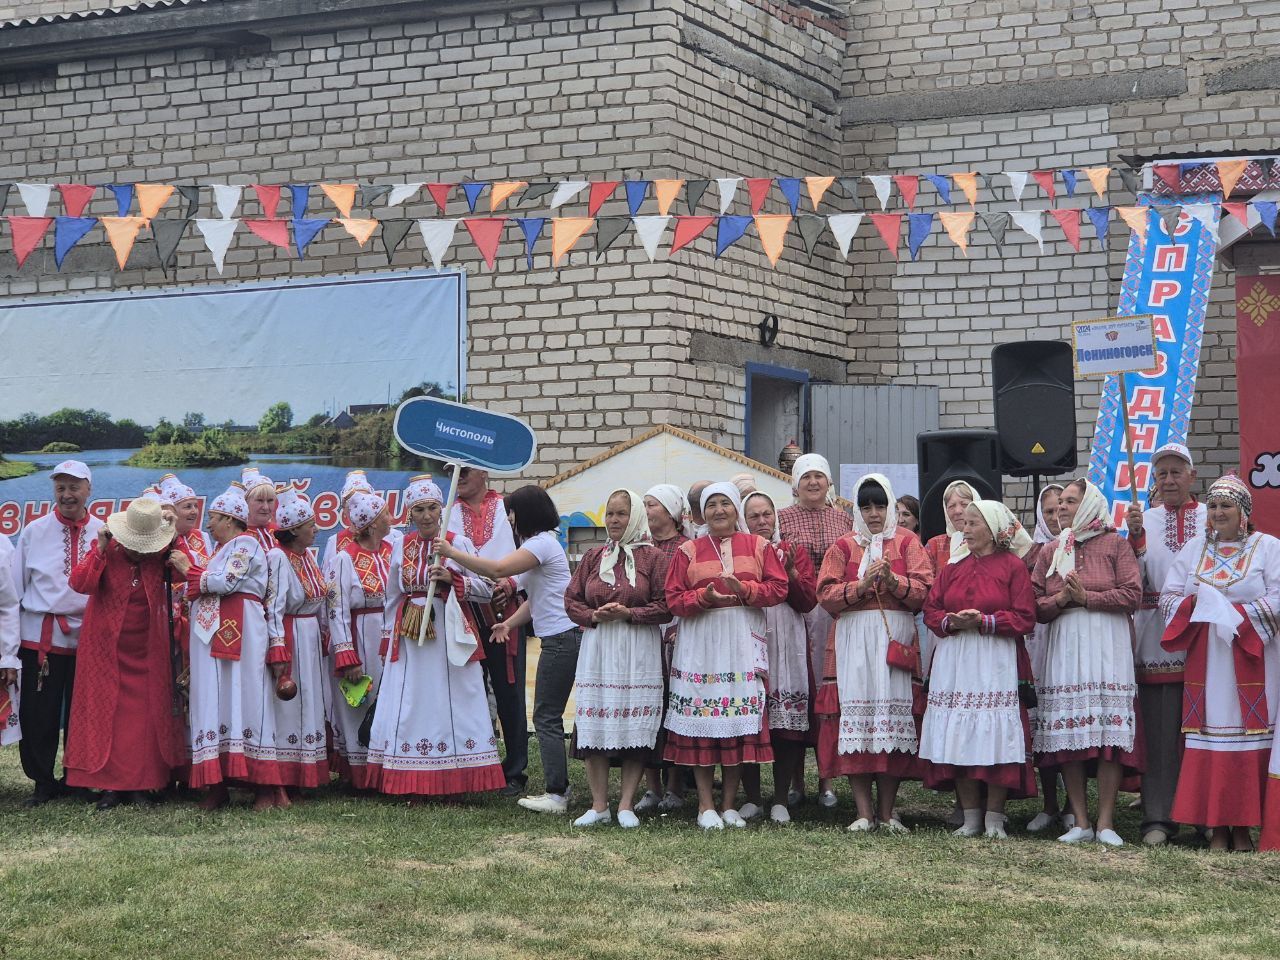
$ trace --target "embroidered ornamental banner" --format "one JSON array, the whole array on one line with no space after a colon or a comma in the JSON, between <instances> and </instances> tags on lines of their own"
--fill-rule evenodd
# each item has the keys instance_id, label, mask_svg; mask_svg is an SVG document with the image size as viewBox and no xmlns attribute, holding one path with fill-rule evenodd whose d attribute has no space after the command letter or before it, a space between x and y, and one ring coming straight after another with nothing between
<instances>
[{"instance_id":1,"label":"embroidered ornamental banner","mask_svg":"<svg viewBox=\"0 0 1280 960\"><path fill-rule=\"evenodd\" d=\"M1240 476L1250 485L1254 504L1253 522L1261 531L1280 535L1280 419L1275 416L1275 376L1280 367L1280 276L1238 276L1236 282L1237 345L1236 359L1241 459Z\"/></svg>"}]
</instances>

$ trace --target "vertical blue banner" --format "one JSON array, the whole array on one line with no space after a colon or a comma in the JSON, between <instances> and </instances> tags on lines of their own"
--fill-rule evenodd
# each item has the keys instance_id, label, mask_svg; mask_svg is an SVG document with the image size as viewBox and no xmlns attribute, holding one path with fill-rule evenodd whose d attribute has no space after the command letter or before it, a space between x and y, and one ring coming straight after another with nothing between
<instances>
[{"instance_id":1,"label":"vertical blue banner","mask_svg":"<svg viewBox=\"0 0 1280 960\"><path fill-rule=\"evenodd\" d=\"M1133 444L1134 470L1131 476L1126 450L1118 376L1105 378L1087 475L1112 504L1113 523L1123 531L1123 517L1136 489L1139 501L1145 508L1150 490L1152 453L1167 442L1187 442L1206 312L1217 245L1216 225L1221 199L1218 195L1176 197L1178 205L1202 203L1211 205L1214 229L1183 212L1170 238L1159 216L1150 216L1145 245L1131 232L1117 315L1153 314L1159 365L1149 374L1126 374L1126 395ZM1169 200L1142 193L1138 199L1141 206L1161 206Z\"/></svg>"}]
</instances>

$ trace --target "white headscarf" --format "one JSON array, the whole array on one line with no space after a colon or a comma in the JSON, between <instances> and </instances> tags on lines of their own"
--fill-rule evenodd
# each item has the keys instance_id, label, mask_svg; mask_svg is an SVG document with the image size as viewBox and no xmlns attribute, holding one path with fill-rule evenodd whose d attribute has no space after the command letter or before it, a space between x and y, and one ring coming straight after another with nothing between
<instances>
[{"instance_id":1,"label":"white headscarf","mask_svg":"<svg viewBox=\"0 0 1280 960\"><path fill-rule=\"evenodd\" d=\"M608 500L621 493L627 496L630 506L628 523L619 542L610 539L602 555L598 574L600 579L611 586L616 584L614 570L620 555L624 556L624 571L629 584L635 587L636 579L636 569L633 551L638 547L652 546L648 522L641 495L628 489L620 489L612 492Z\"/></svg>"},{"instance_id":2,"label":"white headscarf","mask_svg":"<svg viewBox=\"0 0 1280 960\"><path fill-rule=\"evenodd\" d=\"M1042 488L1039 499L1036 505L1036 525L1033 539L1034 543L1044 544L1053 541L1056 537L1051 532L1043 511L1043 497L1050 491L1056 491L1060 495L1064 488L1061 484L1051 483Z\"/></svg>"},{"instance_id":3,"label":"white headscarf","mask_svg":"<svg viewBox=\"0 0 1280 960\"><path fill-rule=\"evenodd\" d=\"M722 481L708 485L701 493L699 506L705 520L705 510L708 499L714 495L722 495L729 498L737 510L737 526L740 532L747 532L744 519L742 499L737 487L732 482Z\"/></svg>"},{"instance_id":4,"label":"white headscarf","mask_svg":"<svg viewBox=\"0 0 1280 960\"><path fill-rule=\"evenodd\" d=\"M797 458L792 470L792 488L798 503L798 489L801 478L808 472L819 471L827 477L829 485L825 501L829 504L835 503L835 484L829 463L822 455L814 453L806 453Z\"/></svg>"},{"instance_id":5,"label":"white headscarf","mask_svg":"<svg viewBox=\"0 0 1280 960\"><path fill-rule=\"evenodd\" d=\"M963 480L957 480L950 483L945 489L942 500L946 525L946 532L949 536L949 555L948 564L954 564L969 555L969 550L963 539L963 532L957 529L946 510L946 505L953 492L961 489L968 493L971 502L976 502L979 498L971 484Z\"/></svg>"},{"instance_id":6,"label":"white headscarf","mask_svg":"<svg viewBox=\"0 0 1280 960\"><path fill-rule=\"evenodd\" d=\"M1085 493L1070 528L1065 529L1060 533L1046 576L1057 574L1065 577L1076 570L1075 545L1083 542L1112 529L1108 522L1110 515L1110 507L1105 497L1095 485L1085 479Z\"/></svg>"},{"instance_id":7,"label":"white headscarf","mask_svg":"<svg viewBox=\"0 0 1280 960\"><path fill-rule=\"evenodd\" d=\"M971 504L979 509L992 535L997 550L1007 550L1022 559L1029 551L1034 543L1021 524L1007 507L1001 501L977 499Z\"/></svg>"},{"instance_id":8,"label":"white headscarf","mask_svg":"<svg viewBox=\"0 0 1280 960\"><path fill-rule=\"evenodd\" d=\"M855 507L853 514L854 534L856 542L863 548L864 552L858 568L858 577L864 576L869 565L882 559L884 554L884 542L894 540L897 526L896 501L891 484L887 477L880 474L873 473L865 475L857 481L853 490L853 499ZM875 482L883 488L888 503L883 531L876 534L871 533L861 513L861 508L856 506L860 489L869 482Z\"/></svg>"},{"instance_id":9,"label":"white headscarf","mask_svg":"<svg viewBox=\"0 0 1280 960\"><path fill-rule=\"evenodd\" d=\"M659 502L675 522L678 532L681 528L684 516L688 508L685 492L679 487L673 484L664 483L653 486L643 496L651 497Z\"/></svg>"},{"instance_id":10,"label":"white headscarf","mask_svg":"<svg viewBox=\"0 0 1280 960\"><path fill-rule=\"evenodd\" d=\"M774 518L773 527L768 537L766 537L772 544L776 545L780 543L781 539L777 515L777 510L776 505L771 497L766 493L762 491L755 491L747 496L743 502L743 511L745 515L746 504L753 498L758 497L766 500L774 511Z\"/></svg>"}]
</instances>

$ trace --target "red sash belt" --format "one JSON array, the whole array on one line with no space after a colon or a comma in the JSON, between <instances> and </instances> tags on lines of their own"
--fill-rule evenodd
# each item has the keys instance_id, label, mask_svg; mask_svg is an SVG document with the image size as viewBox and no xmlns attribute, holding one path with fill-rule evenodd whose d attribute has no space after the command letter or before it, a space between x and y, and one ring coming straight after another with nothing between
<instances>
[{"instance_id":1,"label":"red sash belt","mask_svg":"<svg viewBox=\"0 0 1280 960\"><path fill-rule=\"evenodd\" d=\"M67 615L50 613L44 613L42 622L40 638L37 642L24 641L20 644L21 648L38 651L38 664L42 669L46 663L47 655L53 650L53 629L55 622L65 637L71 633L71 628L67 619ZM68 650L67 653L74 655L75 650Z\"/></svg>"},{"instance_id":2,"label":"red sash belt","mask_svg":"<svg viewBox=\"0 0 1280 960\"><path fill-rule=\"evenodd\" d=\"M219 596L219 628L211 637L210 654L212 658L233 661L239 661L241 657L245 622L244 611L246 599L262 604L262 598L250 593L239 592Z\"/></svg>"},{"instance_id":3,"label":"red sash belt","mask_svg":"<svg viewBox=\"0 0 1280 960\"><path fill-rule=\"evenodd\" d=\"M295 622L303 619L319 621L319 613L311 613L309 614L284 614L283 619L284 640L286 660L282 674L283 677L291 678L295 646Z\"/></svg>"},{"instance_id":4,"label":"red sash belt","mask_svg":"<svg viewBox=\"0 0 1280 960\"><path fill-rule=\"evenodd\" d=\"M1196 602L1194 597L1185 597L1162 636L1161 645L1167 651L1187 651L1184 681L1184 712L1182 733L1200 733L1207 724L1206 686L1208 645L1212 642L1208 624L1189 622ZM1265 685L1265 665L1263 659L1263 644L1252 622L1239 604L1232 604L1244 617L1231 644L1243 730L1247 734L1267 733L1270 728Z\"/></svg>"}]
</instances>

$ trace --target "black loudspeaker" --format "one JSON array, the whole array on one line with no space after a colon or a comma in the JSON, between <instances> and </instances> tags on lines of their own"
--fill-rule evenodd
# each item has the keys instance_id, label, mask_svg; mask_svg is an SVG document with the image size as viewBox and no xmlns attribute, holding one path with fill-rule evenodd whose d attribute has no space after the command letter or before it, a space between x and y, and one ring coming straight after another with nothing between
<instances>
[{"instance_id":1,"label":"black loudspeaker","mask_svg":"<svg viewBox=\"0 0 1280 960\"><path fill-rule=\"evenodd\" d=\"M923 541L945 532L946 521L942 497L948 485L955 480L964 480L970 483L982 499L1002 499L1002 481L999 463L999 444L996 432L989 430L939 430L917 434L917 458L921 507L921 528Z\"/></svg>"},{"instance_id":2,"label":"black loudspeaker","mask_svg":"<svg viewBox=\"0 0 1280 960\"><path fill-rule=\"evenodd\" d=\"M994 418L1000 446L1000 465L1003 473L1010 476L1057 475L1074 470L1077 465L1073 354L1070 344L1063 341L1028 341L997 345L992 352L992 376L994 395Z\"/></svg>"}]
</instances>

